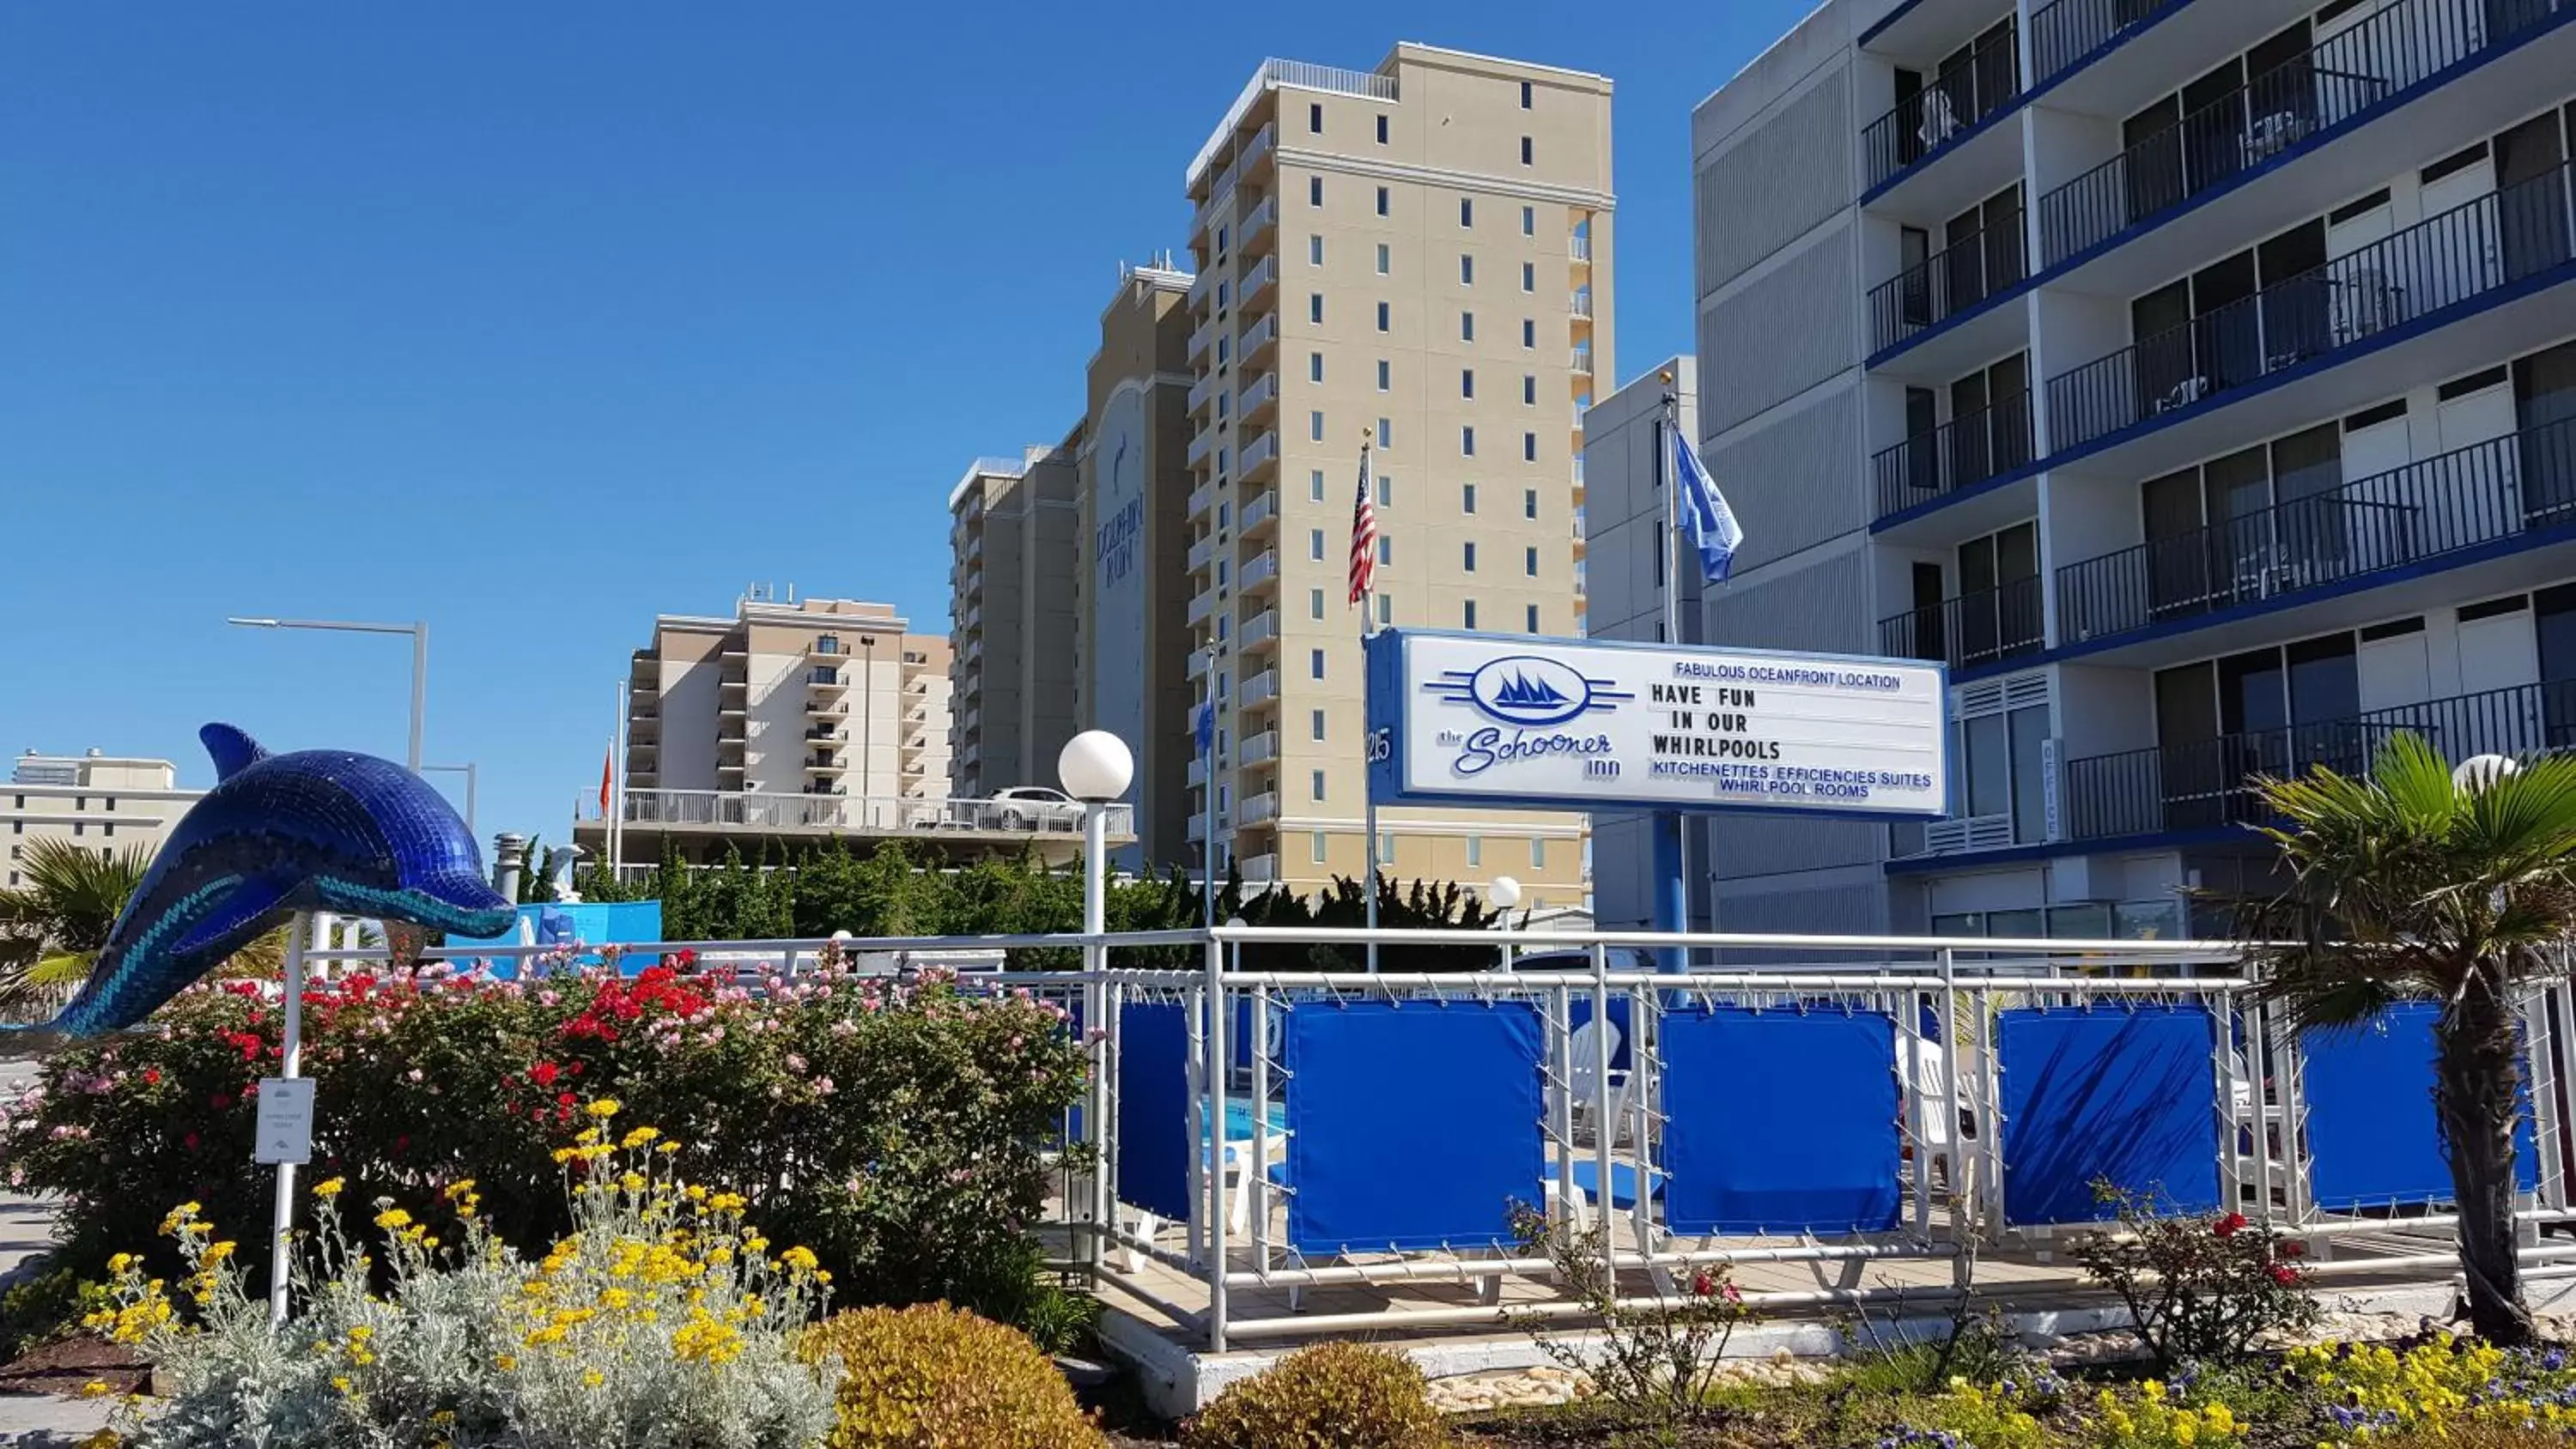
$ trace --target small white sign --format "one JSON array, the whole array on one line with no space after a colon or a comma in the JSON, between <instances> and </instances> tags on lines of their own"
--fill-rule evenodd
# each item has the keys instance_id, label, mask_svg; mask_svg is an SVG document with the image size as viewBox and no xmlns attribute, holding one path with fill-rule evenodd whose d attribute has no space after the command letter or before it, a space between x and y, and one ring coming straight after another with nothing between
<instances>
[{"instance_id":1,"label":"small white sign","mask_svg":"<svg viewBox=\"0 0 2576 1449\"><path fill-rule=\"evenodd\" d=\"M314 1110L314 1082L308 1078L266 1079L261 1083L257 1101L254 1161L261 1164L304 1164L310 1161Z\"/></svg>"}]
</instances>

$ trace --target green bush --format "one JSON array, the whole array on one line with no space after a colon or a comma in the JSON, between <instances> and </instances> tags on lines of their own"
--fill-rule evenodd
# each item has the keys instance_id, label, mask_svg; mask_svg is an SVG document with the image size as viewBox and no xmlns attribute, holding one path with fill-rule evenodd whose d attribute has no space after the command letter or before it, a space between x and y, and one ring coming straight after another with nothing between
<instances>
[{"instance_id":1,"label":"green bush","mask_svg":"<svg viewBox=\"0 0 2576 1449\"><path fill-rule=\"evenodd\" d=\"M1350 1343L1322 1343L1296 1351L1255 1377L1231 1385L1188 1426L1184 1442L1192 1449L1433 1449L1448 1442L1439 1413L1428 1402L1425 1377L1412 1360L1390 1350Z\"/></svg>"},{"instance_id":2,"label":"green bush","mask_svg":"<svg viewBox=\"0 0 2576 1449\"><path fill-rule=\"evenodd\" d=\"M811 1362L841 1364L836 1424L828 1444L835 1449L1097 1449L1104 1437L1081 1410L1064 1378L1027 1338L1005 1327L940 1303L899 1310L876 1308L838 1316L806 1333L799 1350Z\"/></svg>"},{"instance_id":3,"label":"green bush","mask_svg":"<svg viewBox=\"0 0 2576 1449\"><path fill-rule=\"evenodd\" d=\"M2070 1255L2091 1279L2110 1288L2130 1311L2132 1330L2163 1372L2191 1362L2222 1366L2240 1361L2264 1333L2300 1331L2314 1322L2318 1312L2296 1260L2302 1249L2267 1222L2256 1222L2239 1213L2181 1213L2155 1189L2134 1193L2104 1181L2096 1183L2096 1198L2117 1209L2117 1230L2093 1233L2078 1241Z\"/></svg>"},{"instance_id":4,"label":"green bush","mask_svg":"<svg viewBox=\"0 0 2576 1449\"><path fill-rule=\"evenodd\" d=\"M1056 1008L1014 995L974 995L935 977L900 986L835 973L757 996L658 966L632 979L596 974L507 983L356 975L306 994L304 1070L317 1082L313 1176L345 1178L355 1199L403 1198L465 1178L482 1183L484 1217L501 1241L537 1252L570 1228L554 1155L579 1127L581 1104L609 1097L688 1144L682 1166L696 1179L744 1184L749 1219L776 1240L808 1245L836 1277L845 1303L1024 1298L1035 1268L1025 1244L1044 1207L1050 1145L1085 1076L1086 1056ZM161 1213L184 1201L231 1225L267 1221L272 1173L251 1163L257 1081L275 1071L279 1012L248 984L190 990L155 1016L156 1030L61 1051L43 1062L36 1095L0 1110L0 1172L14 1189L57 1196L64 1270L97 1277L109 1254L152 1242ZM152 1265L171 1278L179 1266L165 1247Z\"/></svg>"}]
</instances>

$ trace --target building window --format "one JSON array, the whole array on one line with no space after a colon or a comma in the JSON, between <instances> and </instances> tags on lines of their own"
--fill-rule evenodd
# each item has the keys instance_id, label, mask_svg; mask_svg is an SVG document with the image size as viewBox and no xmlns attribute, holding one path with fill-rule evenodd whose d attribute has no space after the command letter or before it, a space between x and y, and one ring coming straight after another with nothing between
<instances>
[{"instance_id":1,"label":"building window","mask_svg":"<svg viewBox=\"0 0 2576 1449\"><path fill-rule=\"evenodd\" d=\"M1216 561L1216 580L1221 596L1223 590L1228 586L1230 579L1230 560L1220 556Z\"/></svg>"},{"instance_id":2,"label":"building window","mask_svg":"<svg viewBox=\"0 0 2576 1449\"><path fill-rule=\"evenodd\" d=\"M1390 215L1390 193L1389 188L1381 186L1376 189L1375 208L1377 215L1383 217Z\"/></svg>"},{"instance_id":3,"label":"building window","mask_svg":"<svg viewBox=\"0 0 2576 1449\"><path fill-rule=\"evenodd\" d=\"M2050 707L2044 702L2006 709L1999 700L1983 712L1966 715L1955 723L1955 760L1959 762L1963 777L1961 791L1968 817L2008 817L2015 843L2033 843L2046 839L2042 750L2049 728Z\"/></svg>"},{"instance_id":4,"label":"building window","mask_svg":"<svg viewBox=\"0 0 2576 1449\"><path fill-rule=\"evenodd\" d=\"M1462 601L1462 627L1472 631L1477 628L1477 616L1476 601L1471 598Z\"/></svg>"},{"instance_id":5,"label":"building window","mask_svg":"<svg viewBox=\"0 0 2576 1449\"><path fill-rule=\"evenodd\" d=\"M1381 334L1391 331L1391 304L1385 301L1381 301L1376 304L1376 319L1377 329Z\"/></svg>"},{"instance_id":6,"label":"building window","mask_svg":"<svg viewBox=\"0 0 2576 1449\"><path fill-rule=\"evenodd\" d=\"M1319 383L1324 382L1324 357L1320 352L1310 353L1310 382Z\"/></svg>"},{"instance_id":7,"label":"building window","mask_svg":"<svg viewBox=\"0 0 2576 1449\"><path fill-rule=\"evenodd\" d=\"M1539 576L1539 550L1534 546L1525 548L1525 575L1534 578Z\"/></svg>"},{"instance_id":8,"label":"building window","mask_svg":"<svg viewBox=\"0 0 2576 1449\"><path fill-rule=\"evenodd\" d=\"M1462 570L1470 574L1476 571L1476 543L1471 540L1462 542Z\"/></svg>"},{"instance_id":9,"label":"building window","mask_svg":"<svg viewBox=\"0 0 2576 1449\"><path fill-rule=\"evenodd\" d=\"M1325 497L1325 475L1322 469L1310 470L1310 501L1322 502Z\"/></svg>"},{"instance_id":10,"label":"building window","mask_svg":"<svg viewBox=\"0 0 2576 1449\"><path fill-rule=\"evenodd\" d=\"M1310 618L1321 621L1325 616L1325 591L1320 588L1310 589Z\"/></svg>"},{"instance_id":11,"label":"building window","mask_svg":"<svg viewBox=\"0 0 2576 1449\"><path fill-rule=\"evenodd\" d=\"M1532 870L1542 870L1546 868L1546 842L1544 837L1534 837L1530 841L1530 862Z\"/></svg>"},{"instance_id":12,"label":"building window","mask_svg":"<svg viewBox=\"0 0 2576 1449\"><path fill-rule=\"evenodd\" d=\"M1386 359L1379 359L1376 364L1377 390L1381 392L1391 391L1391 362Z\"/></svg>"},{"instance_id":13,"label":"building window","mask_svg":"<svg viewBox=\"0 0 2576 1449\"><path fill-rule=\"evenodd\" d=\"M1470 867L1480 867L1482 862L1481 835L1469 834L1466 838L1466 864Z\"/></svg>"},{"instance_id":14,"label":"building window","mask_svg":"<svg viewBox=\"0 0 2576 1449\"><path fill-rule=\"evenodd\" d=\"M1537 604L1526 605L1526 612L1525 631L1534 635L1540 633L1540 610Z\"/></svg>"},{"instance_id":15,"label":"building window","mask_svg":"<svg viewBox=\"0 0 2576 1449\"><path fill-rule=\"evenodd\" d=\"M85 823L76 820L73 824L73 835L77 837L85 834Z\"/></svg>"},{"instance_id":16,"label":"building window","mask_svg":"<svg viewBox=\"0 0 2576 1449\"><path fill-rule=\"evenodd\" d=\"M1228 231L1227 227L1219 226L1216 235L1216 255L1221 261L1226 254L1228 245Z\"/></svg>"},{"instance_id":17,"label":"building window","mask_svg":"<svg viewBox=\"0 0 2576 1449\"><path fill-rule=\"evenodd\" d=\"M1326 773L1322 770L1310 771L1310 794L1312 801L1321 802L1326 799Z\"/></svg>"},{"instance_id":18,"label":"building window","mask_svg":"<svg viewBox=\"0 0 2576 1449\"><path fill-rule=\"evenodd\" d=\"M1310 835L1310 859L1312 863L1321 864L1326 861L1327 843L1325 833L1313 831ZM1380 124L1383 126L1383 117Z\"/></svg>"},{"instance_id":19,"label":"building window","mask_svg":"<svg viewBox=\"0 0 2576 1449\"><path fill-rule=\"evenodd\" d=\"M1475 395L1473 369L1462 369L1461 380L1462 398L1472 400Z\"/></svg>"},{"instance_id":20,"label":"building window","mask_svg":"<svg viewBox=\"0 0 2576 1449\"><path fill-rule=\"evenodd\" d=\"M1321 207L1324 203L1324 179L1318 175L1309 180L1309 207Z\"/></svg>"},{"instance_id":21,"label":"building window","mask_svg":"<svg viewBox=\"0 0 2576 1449\"><path fill-rule=\"evenodd\" d=\"M1473 228L1473 203L1471 197L1461 197L1459 206L1460 224L1461 228Z\"/></svg>"},{"instance_id":22,"label":"building window","mask_svg":"<svg viewBox=\"0 0 2576 1449\"><path fill-rule=\"evenodd\" d=\"M1526 489L1524 497L1524 515L1526 519L1535 520L1539 518L1539 495L1537 489Z\"/></svg>"},{"instance_id":23,"label":"building window","mask_svg":"<svg viewBox=\"0 0 2576 1449\"><path fill-rule=\"evenodd\" d=\"M1380 243L1375 246L1376 273L1382 276L1391 274L1391 250L1387 243Z\"/></svg>"},{"instance_id":24,"label":"building window","mask_svg":"<svg viewBox=\"0 0 2576 1449\"><path fill-rule=\"evenodd\" d=\"M1460 333L1462 342L1474 342L1474 317L1471 311L1461 312L1461 320Z\"/></svg>"},{"instance_id":25,"label":"building window","mask_svg":"<svg viewBox=\"0 0 2576 1449\"><path fill-rule=\"evenodd\" d=\"M1387 474L1379 473L1374 475L1376 505L1380 508L1390 507L1392 503L1392 476Z\"/></svg>"},{"instance_id":26,"label":"building window","mask_svg":"<svg viewBox=\"0 0 2576 1449\"><path fill-rule=\"evenodd\" d=\"M1320 648L1310 650L1310 679L1321 680L1325 678L1325 652Z\"/></svg>"},{"instance_id":27,"label":"building window","mask_svg":"<svg viewBox=\"0 0 2576 1449\"><path fill-rule=\"evenodd\" d=\"M1535 406L1537 398L1537 380L1535 375L1525 375L1524 380L1523 398L1525 406Z\"/></svg>"},{"instance_id":28,"label":"building window","mask_svg":"<svg viewBox=\"0 0 2576 1449\"><path fill-rule=\"evenodd\" d=\"M1531 262L1524 262L1521 269L1522 277L1522 288L1525 293L1535 293L1535 264Z\"/></svg>"},{"instance_id":29,"label":"building window","mask_svg":"<svg viewBox=\"0 0 2576 1449\"><path fill-rule=\"evenodd\" d=\"M1218 531L1221 535L1229 527L1230 511L1230 506L1228 502L1220 501L1217 506L1216 513L1216 526Z\"/></svg>"},{"instance_id":30,"label":"building window","mask_svg":"<svg viewBox=\"0 0 2576 1449\"><path fill-rule=\"evenodd\" d=\"M1476 485L1472 483L1462 484L1462 512L1471 515L1476 512Z\"/></svg>"},{"instance_id":31,"label":"building window","mask_svg":"<svg viewBox=\"0 0 2576 1449\"><path fill-rule=\"evenodd\" d=\"M1475 433L1472 425L1462 425L1461 432L1461 455L1471 457L1475 455Z\"/></svg>"},{"instance_id":32,"label":"building window","mask_svg":"<svg viewBox=\"0 0 2576 1449\"><path fill-rule=\"evenodd\" d=\"M1535 207L1524 205L1521 210L1522 235L1527 236L1535 236Z\"/></svg>"},{"instance_id":33,"label":"building window","mask_svg":"<svg viewBox=\"0 0 2576 1449\"><path fill-rule=\"evenodd\" d=\"M1538 460L1538 443L1537 434L1533 432L1527 432L1524 436L1524 455L1525 461L1534 462Z\"/></svg>"},{"instance_id":34,"label":"building window","mask_svg":"<svg viewBox=\"0 0 2576 1449\"><path fill-rule=\"evenodd\" d=\"M1392 433L1391 420L1382 415L1377 421L1376 437L1379 446L1384 449L1392 449Z\"/></svg>"},{"instance_id":35,"label":"building window","mask_svg":"<svg viewBox=\"0 0 2576 1449\"><path fill-rule=\"evenodd\" d=\"M1396 858L1398 841L1396 836L1390 832L1381 832L1378 837L1378 848L1379 862L1383 865L1392 865Z\"/></svg>"},{"instance_id":36,"label":"building window","mask_svg":"<svg viewBox=\"0 0 2576 1449\"><path fill-rule=\"evenodd\" d=\"M1378 594L1376 598L1377 615L1379 626L1392 626L1392 595Z\"/></svg>"},{"instance_id":37,"label":"building window","mask_svg":"<svg viewBox=\"0 0 2576 1449\"><path fill-rule=\"evenodd\" d=\"M1462 254L1460 258L1460 274L1462 286L1471 286L1473 282L1473 256L1468 254Z\"/></svg>"},{"instance_id":38,"label":"building window","mask_svg":"<svg viewBox=\"0 0 2576 1449\"><path fill-rule=\"evenodd\" d=\"M103 825L102 835L108 837L113 837L116 826L113 822L108 822Z\"/></svg>"},{"instance_id":39,"label":"building window","mask_svg":"<svg viewBox=\"0 0 2576 1449\"><path fill-rule=\"evenodd\" d=\"M1323 529L1310 529L1310 542L1309 553L1310 561L1322 561L1325 557L1325 535Z\"/></svg>"},{"instance_id":40,"label":"building window","mask_svg":"<svg viewBox=\"0 0 2576 1449\"><path fill-rule=\"evenodd\" d=\"M1326 713L1320 709L1310 711L1310 736L1312 740L1320 742L1326 740Z\"/></svg>"},{"instance_id":41,"label":"building window","mask_svg":"<svg viewBox=\"0 0 2576 1449\"><path fill-rule=\"evenodd\" d=\"M1533 164L1533 138L1524 134L1520 139L1520 160L1522 165L1529 166Z\"/></svg>"},{"instance_id":42,"label":"building window","mask_svg":"<svg viewBox=\"0 0 2576 1449\"><path fill-rule=\"evenodd\" d=\"M1533 109L1533 83L1528 81L1522 81L1519 86L1520 98L1520 108L1526 110Z\"/></svg>"},{"instance_id":43,"label":"building window","mask_svg":"<svg viewBox=\"0 0 2576 1449\"><path fill-rule=\"evenodd\" d=\"M1319 293L1310 295L1310 324L1321 324L1324 320L1324 297Z\"/></svg>"},{"instance_id":44,"label":"building window","mask_svg":"<svg viewBox=\"0 0 2576 1449\"><path fill-rule=\"evenodd\" d=\"M1379 565L1384 566L1392 566L1392 541L1390 536L1381 533L1378 538Z\"/></svg>"},{"instance_id":45,"label":"building window","mask_svg":"<svg viewBox=\"0 0 2576 1449\"><path fill-rule=\"evenodd\" d=\"M1536 346L1535 329L1535 319L1524 319L1522 329L1522 344L1524 348L1534 350Z\"/></svg>"},{"instance_id":46,"label":"building window","mask_svg":"<svg viewBox=\"0 0 2576 1449\"><path fill-rule=\"evenodd\" d=\"M1309 133L1320 134L1324 133L1324 109L1321 103L1312 103L1309 109Z\"/></svg>"},{"instance_id":47,"label":"building window","mask_svg":"<svg viewBox=\"0 0 2576 1449\"><path fill-rule=\"evenodd\" d=\"M1375 117L1376 140L1378 144L1383 145L1389 144L1390 136L1390 118L1384 114L1380 114Z\"/></svg>"},{"instance_id":48,"label":"building window","mask_svg":"<svg viewBox=\"0 0 2576 1449\"><path fill-rule=\"evenodd\" d=\"M1310 411L1310 441L1321 442L1325 440L1325 415L1321 410Z\"/></svg>"},{"instance_id":49,"label":"building window","mask_svg":"<svg viewBox=\"0 0 2576 1449\"><path fill-rule=\"evenodd\" d=\"M1324 239L1318 234L1310 235L1309 260L1311 266L1322 266L1324 257Z\"/></svg>"}]
</instances>

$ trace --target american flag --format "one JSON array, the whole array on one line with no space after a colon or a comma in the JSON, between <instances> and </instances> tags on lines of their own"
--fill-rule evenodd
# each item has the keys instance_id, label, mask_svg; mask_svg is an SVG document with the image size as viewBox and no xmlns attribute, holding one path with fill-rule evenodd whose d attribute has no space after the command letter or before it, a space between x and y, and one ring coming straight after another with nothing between
<instances>
[{"instance_id":1,"label":"american flag","mask_svg":"<svg viewBox=\"0 0 2576 1449\"><path fill-rule=\"evenodd\" d=\"M1360 457L1357 492L1353 515L1349 561L1349 604L1364 606L1369 597L1376 563L1377 531L1371 494L1368 445L1364 443Z\"/></svg>"}]
</instances>

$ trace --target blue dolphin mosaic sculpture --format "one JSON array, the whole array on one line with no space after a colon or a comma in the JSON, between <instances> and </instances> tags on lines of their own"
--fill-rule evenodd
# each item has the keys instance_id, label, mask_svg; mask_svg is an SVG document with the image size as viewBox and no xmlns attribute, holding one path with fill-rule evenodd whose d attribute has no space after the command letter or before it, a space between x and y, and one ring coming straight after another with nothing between
<instances>
[{"instance_id":1,"label":"blue dolphin mosaic sculpture","mask_svg":"<svg viewBox=\"0 0 2576 1449\"><path fill-rule=\"evenodd\" d=\"M387 760L343 751L311 750L271 756L239 729L216 722L199 731L217 769L219 783L180 820L117 920L86 984L54 1020L31 1029L36 1035L93 1036L129 1028L238 951L300 910L321 910L409 923L472 937L494 937L514 924L515 909L486 882L476 844L451 805L415 774Z\"/></svg>"}]
</instances>

